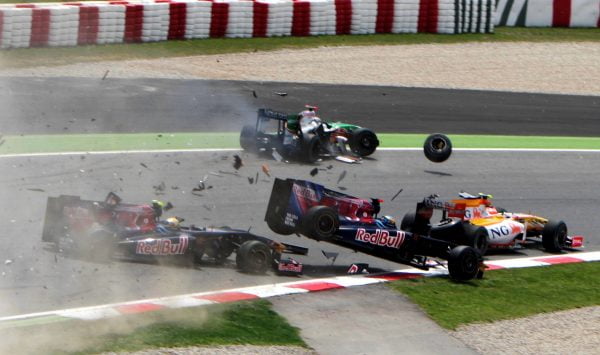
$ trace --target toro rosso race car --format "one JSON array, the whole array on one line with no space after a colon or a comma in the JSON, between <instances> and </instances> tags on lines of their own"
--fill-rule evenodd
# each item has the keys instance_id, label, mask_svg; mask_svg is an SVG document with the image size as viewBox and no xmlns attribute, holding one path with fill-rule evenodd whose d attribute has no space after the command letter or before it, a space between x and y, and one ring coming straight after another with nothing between
<instances>
[{"instance_id":1,"label":"toro rosso race car","mask_svg":"<svg viewBox=\"0 0 600 355\"><path fill-rule=\"evenodd\" d=\"M457 243L469 245L477 249L483 254L489 249L511 248L515 247L541 243L544 249L550 252L558 252L567 248L577 248L583 246L583 236L568 236L567 225L562 221L550 220L546 218L534 215L521 213L512 213L493 206L491 199L492 195L480 194L476 196L463 192L459 194L460 199L455 199L448 201L440 201L437 195L431 195L418 204L416 212L405 214L400 228L418 233L424 233L440 239L451 240ZM430 222L434 209L443 210L442 220L435 225Z\"/></svg>"},{"instance_id":2,"label":"toro rosso race car","mask_svg":"<svg viewBox=\"0 0 600 355\"><path fill-rule=\"evenodd\" d=\"M316 107L306 105L306 110L298 114L289 114L265 108L258 109L256 124L243 127L240 136L240 145L245 151L260 152L271 154L277 154L289 159L293 159L313 163L324 157L334 157L339 160L350 162L355 162L361 158L373 154L380 143L377 136L372 130L348 123L322 121L316 114ZM432 134L425 140L424 151L428 159L434 162L441 162L447 160L451 153L452 146L449 138L442 134Z\"/></svg>"},{"instance_id":3,"label":"toro rosso race car","mask_svg":"<svg viewBox=\"0 0 600 355\"><path fill-rule=\"evenodd\" d=\"M472 247L463 245L459 246L452 242L401 230L397 228L393 219L389 217L378 217L381 200L376 199L366 200L328 189L321 185L308 181L292 179L275 179L265 219L272 232L286 235L298 233L319 241L325 241L372 255L426 270L431 266L427 257L435 257L447 260L450 276L456 280L469 280L483 275L483 261L481 253Z\"/></svg>"},{"instance_id":4,"label":"toro rosso race car","mask_svg":"<svg viewBox=\"0 0 600 355\"><path fill-rule=\"evenodd\" d=\"M232 253L236 251L236 264L241 271L252 273L264 273L271 265L277 270L287 273L291 271L302 272L302 266L292 259L281 260L282 253L307 255L308 249L278 242L253 234L248 231L226 227L216 228L200 228L193 226L184 227L180 225L182 219L174 217L163 221L159 220L162 210L160 203L156 202L151 205L121 204L121 198L110 192L104 202L83 200L76 196L49 197L43 229L42 240L53 244L62 250L77 252L98 260L108 260L115 255L140 260L155 260L161 258L172 258L197 262L204 256L214 259L218 263L224 262Z\"/></svg>"}]
</instances>

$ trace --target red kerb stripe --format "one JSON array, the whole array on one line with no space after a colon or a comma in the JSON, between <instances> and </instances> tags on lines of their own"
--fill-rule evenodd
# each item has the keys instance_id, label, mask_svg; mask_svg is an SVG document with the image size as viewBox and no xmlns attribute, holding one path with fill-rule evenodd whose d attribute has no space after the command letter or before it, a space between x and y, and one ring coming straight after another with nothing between
<instances>
[{"instance_id":1,"label":"red kerb stripe","mask_svg":"<svg viewBox=\"0 0 600 355\"><path fill-rule=\"evenodd\" d=\"M213 294L209 295L197 296L195 298L212 301L220 303L224 303L231 302L246 300L255 299L259 296L242 292L224 292L222 293Z\"/></svg>"},{"instance_id":2,"label":"red kerb stripe","mask_svg":"<svg viewBox=\"0 0 600 355\"><path fill-rule=\"evenodd\" d=\"M418 274L401 272L391 272L393 273L389 273L380 275L376 275L368 276L370 278L384 279L390 281L409 279L422 278L423 276L422 274Z\"/></svg>"},{"instance_id":3,"label":"red kerb stripe","mask_svg":"<svg viewBox=\"0 0 600 355\"><path fill-rule=\"evenodd\" d=\"M168 39L184 39L185 35L187 12L187 3L170 3L170 19L169 28Z\"/></svg>"},{"instance_id":4,"label":"red kerb stripe","mask_svg":"<svg viewBox=\"0 0 600 355\"><path fill-rule=\"evenodd\" d=\"M553 27L570 27L571 7L571 0L553 0Z\"/></svg>"},{"instance_id":5,"label":"red kerb stripe","mask_svg":"<svg viewBox=\"0 0 600 355\"><path fill-rule=\"evenodd\" d=\"M227 29L229 16L229 3L213 2L211 16L210 37L224 37Z\"/></svg>"},{"instance_id":6,"label":"red kerb stripe","mask_svg":"<svg viewBox=\"0 0 600 355\"><path fill-rule=\"evenodd\" d=\"M340 35L343 34L351 34L352 14L352 0L335 0L336 18L336 34Z\"/></svg>"},{"instance_id":7,"label":"red kerb stripe","mask_svg":"<svg viewBox=\"0 0 600 355\"><path fill-rule=\"evenodd\" d=\"M150 303L140 303L138 304L122 305L115 307L120 313L127 314L131 314L142 313L150 311L152 311L164 308L164 306L156 304Z\"/></svg>"},{"instance_id":8,"label":"red kerb stripe","mask_svg":"<svg viewBox=\"0 0 600 355\"><path fill-rule=\"evenodd\" d=\"M256 1L253 4L253 37L266 37L267 35L268 24L269 8L269 4Z\"/></svg>"},{"instance_id":9,"label":"red kerb stripe","mask_svg":"<svg viewBox=\"0 0 600 355\"><path fill-rule=\"evenodd\" d=\"M0 45L2 45L3 33L4 17L4 13L1 9L0 12Z\"/></svg>"},{"instance_id":10,"label":"red kerb stripe","mask_svg":"<svg viewBox=\"0 0 600 355\"><path fill-rule=\"evenodd\" d=\"M310 12L310 2L300 1L294 0L293 7L292 31L292 36L306 36L310 35L310 23L311 19Z\"/></svg>"},{"instance_id":11,"label":"red kerb stripe","mask_svg":"<svg viewBox=\"0 0 600 355\"><path fill-rule=\"evenodd\" d=\"M557 256L555 257L546 257L538 258L534 259L535 261L548 263L551 264L560 264L579 263L584 261L580 259L575 257L563 256Z\"/></svg>"},{"instance_id":12,"label":"red kerb stripe","mask_svg":"<svg viewBox=\"0 0 600 355\"><path fill-rule=\"evenodd\" d=\"M376 25L376 33L391 33L393 25L394 13L394 0L378 0L378 5Z\"/></svg>"},{"instance_id":13,"label":"red kerb stripe","mask_svg":"<svg viewBox=\"0 0 600 355\"><path fill-rule=\"evenodd\" d=\"M320 282L310 282L294 285L287 286L285 287L304 289L313 292L328 290L335 289L344 288L344 287L338 284L327 282L322 282L318 281Z\"/></svg>"},{"instance_id":14,"label":"red kerb stripe","mask_svg":"<svg viewBox=\"0 0 600 355\"><path fill-rule=\"evenodd\" d=\"M50 10L48 9L33 8L32 11L31 39L30 46L34 47L37 46L44 46L48 44L50 24Z\"/></svg>"}]
</instances>

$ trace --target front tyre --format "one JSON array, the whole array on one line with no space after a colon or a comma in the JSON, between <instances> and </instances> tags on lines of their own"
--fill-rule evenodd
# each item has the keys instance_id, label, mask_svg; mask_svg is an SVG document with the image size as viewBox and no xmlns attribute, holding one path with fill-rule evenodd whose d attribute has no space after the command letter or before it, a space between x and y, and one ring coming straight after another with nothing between
<instances>
[{"instance_id":1,"label":"front tyre","mask_svg":"<svg viewBox=\"0 0 600 355\"><path fill-rule=\"evenodd\" d=\"M471 247L462 245L464 246L457 246L450 251L448 258L448 268L451 279L458 281L467 281L477 277L480 278L483 276L480 266L482 259L481 255L478 251Z\"/></svg>"},{"instance_id":2,"label":"front tyre","mask_svg":"<svg viewBox=\"0 0 600 355\"><path fill-rule=\"evenodd\" d=\"M245 125L242 129L240 136L240 145L244 151L252 151L256 150L256 130L254 126L250 125Z\"/></svg>"},{"instance_id":3,"label":"front tyre","mask_svg":"<svg viewBox=\"0 0 600 355\"><path fill-rule=\"evenodd\" d=\"M337 212L329 206L314 206L308 210L302 221L302 226L303 234L315 240L326 240L331 239L339 227L339 218Z\"/></svg>"},{"instance_id":4,"label":"front tyre","mask_svg":"<svg viewBox=\"0 0 600 355\"><path fill-rule=\"evenodd\" d=\"M446 161L450 156L452 152L452 144L449 138L445 134L435 133L437 134L432 134L427 137L424 143L424 153L428 160L438 163Z\"/></svg>"},{"instance_id":5,"label":"front tyre","mask_svg":"<svg viewBox=\"0 0 600 355\"><path fill-rule=\"evenodd\" d=\"M565 222L561 221L557 221L549 220L544 226L542 233L542 244L545 250L552 252L560 252L565 246L567 238L568 231Z\"/></svg>"},{"instance_id":6,"label":"front tyre","mask_svg":"<svg viewBox=\"0 0 600 355\"><path fill-rule=\"evenodd\" d=\"M242 272L254 274L264 274L273 263L273 258L271 249L263 242L256 240L250 240L243 243L239 248L236 255L236 265Z\"/></svg>"},{"instance_id":7,"label":"front tyre","mask_svg":"<svg viewBox=\"0 0 600 355\"><path fill-rule=\"evenodd\" d=\"M368 129L364 128L360 128L352 132L352 135L350 141L350 147L353 152L358 155L362 157L368 156L374 153L379 144L378 138L374 132Z\"/></svg>"},{"instance_id":8,"label":"front tyre","mask_svg":"<svg viewBox=\"0 0 600 355\"><path fill-rule=\"evenodd\" d=\"M321 142L320 138L316 135L306 135L303 139L302 152L304 161L311 164L317 162L320 157L321 153Z\"/></svg>"},{"instance_id":9,"label":"front tyre","mask_svg":"<svg viewBox=\"0 0 600 355\"><path fill-rule=\"evenodd\" d=\"M483 227L479 227L471 225L465 225L465 233L466 245L472 247L478 251L481 255L485 255L489 245L488 234L487 230Z\"/></svg>"}]
</instances>

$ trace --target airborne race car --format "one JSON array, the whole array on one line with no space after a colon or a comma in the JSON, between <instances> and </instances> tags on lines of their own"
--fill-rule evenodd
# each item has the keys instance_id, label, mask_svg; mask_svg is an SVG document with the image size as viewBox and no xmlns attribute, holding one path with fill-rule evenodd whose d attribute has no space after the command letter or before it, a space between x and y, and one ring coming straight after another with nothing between
<instances>
[{"instance_id":1,"label":"airborne race car","mask_svg":"<svg viewBox=\"0 0 600 355\"><path fill-rule=\"evenodd\" d=\"M425 270L429 269L428 257L435 257L447 260L450 276L457 280L468 280L478 277L482 277L484 268L482 256L476 249L464 245L458 246L452 242L398 229L390 218L377 216L380 211L380 199L366 200L328 189L321 185L307 181L292 179L275 179L265 219L270 229L276 233L285 235L299 233L316 240L330 242L351 249Z\"/></svg>"},{"instance_id":2,"label":"airborne race car","mask_svg":"<svg viewBox=\"0 0 600 355\"><path fill-rule=\"evenodd\" d=\"M324 157L335 157L341 160L352 162L373 154L380 143L376 135L372 130L355 125L339 122L322 122L315 114L313 106L306 106L310 109L300 114L289 114L265 108L258 109L256 124L243 126L240 136L240 145L244 150L254 152L263 152L270 155L274 151L288 159L293 159L313 163ZM450 139L442 134L431 134L424 142L424 153L429 160L435 162L442 162L448 159L451 154L452 146Z\"/></svg>"},{"instance_id":3,"label":"airborne race car","mask_svg":"<svg viewBox=\"0 0 600 355\"><path fill-rule=\"evenodd\" d=\"M278 242L256 235L244 230L232 229L228 227L214 228L181 227L177 225L157 221L163 210L154 205L123 204L117 195L109 193L105 201L87 201L75 196L48 197L42 240L54 244L60 249L76 252L98 260L108 260L115 255L140 260L149 260L161 258L199 262L204 254L219 263L224 262L232 253L236 251L236 264L241 271L252 273L263 273L272 265L279 271L290 273L290 268L300 274L302 270L302 266L287 260L281 260L281 253L307 255L308 249Z\"/></svg>"},{"instance_id":4,"label":"airborne race car","mask_svg":"<svg viewBox=\"0 0 600 355\"><path fill-rule=\"evenodd\" d=\"M407 213L404 217L401 224L401 229L419 233L425 233L437 238L471 246L477 249L483 254L489 249L499 249L536 244L541 244L546 251L557 252L567 248L577 248L583 246L583 236L568 236L566 223L562 221L551 220L535 215L519 213L512 213L493 206L490 195L481 194L474 196L463 192L458 195L462 198L448 201L442 201L438 199L437 195L433 195L418 203L416 213ZM434 225L430 221L434 209L439 209L443 211L442 221Z\"/></svg>"}]
</instances>

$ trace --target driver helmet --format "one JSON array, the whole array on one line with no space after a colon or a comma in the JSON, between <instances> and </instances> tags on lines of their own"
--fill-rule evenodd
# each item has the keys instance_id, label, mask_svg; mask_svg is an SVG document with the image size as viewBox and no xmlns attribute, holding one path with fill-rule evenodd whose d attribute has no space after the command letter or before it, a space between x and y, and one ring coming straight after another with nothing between
<instances>
[{"instance_id":1,"label":"driver helmet","mask_svg":"<svg viewBox=\"0 0 600 355\"><path fill-rule=\"evenodd\" d=\"M180 224L181 220L177 217L170 217L166 219L165 224L168 227L176 229L180 227Z\"/></svg>"},{"instance_id":2,"label":"driver helmet","mask_svg":"<svg viewBox=\"0 0 600 355\"><path fill-rule=\"evenodd\" d=\"M387 215L381 218L382 223L387 227L394 228L396 228L396 223L395 219L391 216L387 216Z\"/></svg>"},{"instance_id":3,"label":"driver helmet","mask_svg":"<svg viewBox=\"0 0 600 355\"><path fill-rule=\"evenodd\" d=\"M153 211L154 209L155 217L158 219L162 214L164 206L165 208L165 203L159 200L152 200L151 204Z\"/></svg>"},{"instance_id":4,"label":"driver helmet","mask_svg":"<svg viewBox=\"0 0 600 355\"><path fill-rule=\"evenodd\" d=\"M316 111L317 107L309 105L305 105L306 110L302 111L299 115L300 118L311 118L316 117Z\"/></svg>"}]
</instances>

